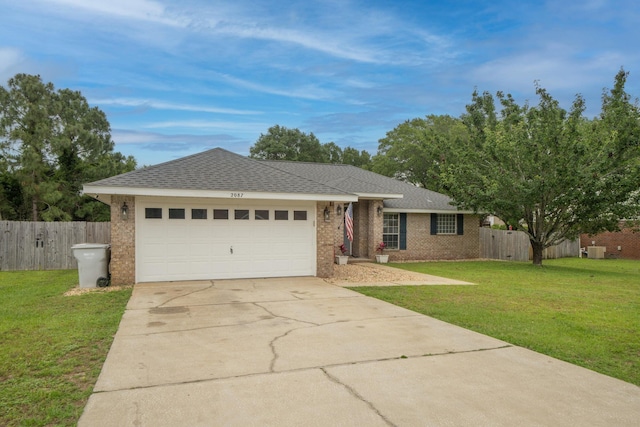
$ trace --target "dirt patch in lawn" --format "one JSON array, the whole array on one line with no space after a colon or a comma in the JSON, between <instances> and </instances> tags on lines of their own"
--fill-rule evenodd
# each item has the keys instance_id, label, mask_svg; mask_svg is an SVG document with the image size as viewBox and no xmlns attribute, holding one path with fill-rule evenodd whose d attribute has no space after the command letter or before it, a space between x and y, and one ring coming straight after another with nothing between
<instances>
[{"instance_id":1,"label":"dirt patch in lawn","mask_svg":"<svg viewBox=\"0 0 640 427\"><path fill-rule=\"evenodd\" d=\"M94 288L84 288L76 287L71 289L63 294L65 296L74 296L81 295L89 293L102 292L110 292L119 291L132 288L134 286L131 285L127 286L110 286L99 288L100 287Z\"/></svg>"}]
</instances>

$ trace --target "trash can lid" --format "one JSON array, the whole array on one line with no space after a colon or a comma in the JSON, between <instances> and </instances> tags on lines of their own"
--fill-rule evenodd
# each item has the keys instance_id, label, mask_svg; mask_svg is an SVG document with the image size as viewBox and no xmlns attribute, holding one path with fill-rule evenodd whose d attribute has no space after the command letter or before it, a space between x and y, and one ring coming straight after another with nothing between
<instances>
[{"instance_id":1,"label":"trash can lid","mask_svg":"<svg viewBox=\"0 0 640 427\"><path fill-rule=\"evenodd\" d=\"M71 249L100 249L109 248L111 244L91 243L82 243L71 246Z\"/></svg>"}]
</instances>

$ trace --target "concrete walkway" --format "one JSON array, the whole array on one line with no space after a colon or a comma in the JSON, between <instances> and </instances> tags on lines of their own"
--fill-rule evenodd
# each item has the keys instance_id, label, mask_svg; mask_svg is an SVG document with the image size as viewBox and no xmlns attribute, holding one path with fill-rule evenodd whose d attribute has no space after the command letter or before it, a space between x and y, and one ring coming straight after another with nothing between
<instances>
[{"instance_id":1,"label":"concrete walkway","mask_svg":"<svg viewBox=\"0 0 640 427\"><path fill-rule=\"evenodd\" d=\"M139 284L134 291L94 391L79 422L80 426L449 426L470 425L499 426L637 426L640 419L640 388L633 385L430 318L313 278L272 279Z\"/></svg>"}]
</instances>

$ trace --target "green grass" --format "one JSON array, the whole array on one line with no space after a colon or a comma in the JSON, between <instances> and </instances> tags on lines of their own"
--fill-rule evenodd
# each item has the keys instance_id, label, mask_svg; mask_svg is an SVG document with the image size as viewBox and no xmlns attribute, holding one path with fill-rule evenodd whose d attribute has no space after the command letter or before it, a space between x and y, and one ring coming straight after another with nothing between
<instances>
[{"instance_id":1,"label":"green grass","mask_svg":"<svg viewBox=\"0 0 640 427\"><path fill-rule=\"evenodd\" d=\"M105 293L92 293L74 296L62 296L66 291L76 286L78 282L77 270L60 271L14 272L0 272L0 426L70 426L76 424L96 381L131 293L130 289Z\"/></svg>"},{"instance_id":2,"label":"green grass","mask_svg":"<svg viewBox=\"0 0 640 427\"><path fill-rule=\"evenodd\" d=\"M593 260L573 258L555 260L544 260L542 269L527 263L482 261L474 262L443 262L392 264L394 267L476 283L480 286L358 287L353 290L529 349L555 357L640 386L640 262L627 260Z\"/></svg>"}]
</instances>

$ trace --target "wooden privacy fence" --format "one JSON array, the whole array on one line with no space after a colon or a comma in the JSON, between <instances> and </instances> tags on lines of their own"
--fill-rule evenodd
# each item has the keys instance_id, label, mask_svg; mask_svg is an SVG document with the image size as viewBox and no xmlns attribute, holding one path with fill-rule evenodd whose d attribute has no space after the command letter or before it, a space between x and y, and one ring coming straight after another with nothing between
<instances>
[{"instance_id":1,"label":"wooden privacy fence","mask_svg":"<svg viewBox=\"0 0 640 427\"><path fill-rule=\"evenodd\" d=\"M527 261L531 260L533 255L528 237L524 232L518 231L511 231L486 228L480 228L480 258L519 261ZM543 252L543 259L548 259L568 257L576 257L580 256L580 246L579 239L571 241L567 240L558 245L547 248Z\"/></svg>"},{"instance_id":2,"label":"wooden privacy fence","mask_svg":"<svg viewBox=\"0 0 640 427\"><path fill-rule=\"evenodd\" d=\"M77 264L70 247L79 243L110 243L110 222L95 223L83 222L26 222L0 221L0 271L17 270L38 270L71 269L77 268Z\"/></svg>"}]
</instances>

